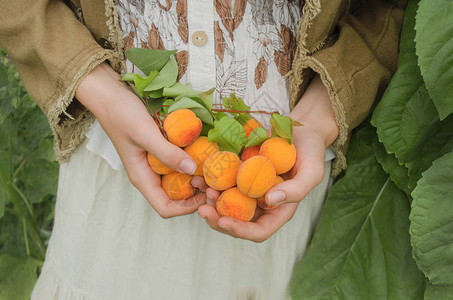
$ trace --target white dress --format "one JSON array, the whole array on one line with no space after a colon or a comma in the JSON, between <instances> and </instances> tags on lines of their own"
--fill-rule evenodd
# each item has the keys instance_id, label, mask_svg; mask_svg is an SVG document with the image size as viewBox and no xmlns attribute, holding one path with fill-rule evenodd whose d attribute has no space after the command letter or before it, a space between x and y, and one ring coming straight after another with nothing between
<instances>
[{"instance_id":1,"label":"white dress","mask_svg":"<svg viewBox=\"0 0 453 300\"><path fill-rule=\"evenodd\" d=\"M195 300L214 299L289 299L288 285L294 266L302 256L318 219L330 182L330 163L333 156L330 150L326 154L325 175L323 180L300 204L293 218L265 242L259 244L231 237L214 231L196 213L165 220L161 219L144 198L131 184L111 143L97 121L87 134L87 140L81 144L68 162L61 164L54 226L42 272L33 291L32 299L191 299ZM182 82L191 82L194 88L203 90L216 86L215 100L219 102L221 98L233 92L242 97L254 109L277 110L284 114L289 112L287 84L283 76L289 69L295 45L294 38L301 10L299 1L275 0L236 1L210 0L195 1L169 0L119 0L118 5L121 26L127 46L180 50L177 55ZM204 34L201 43L192 41L192 36L199 37L201 30ZM260 115L255 115L266 126L269 120Z\"/></svg>"}]
</instances>

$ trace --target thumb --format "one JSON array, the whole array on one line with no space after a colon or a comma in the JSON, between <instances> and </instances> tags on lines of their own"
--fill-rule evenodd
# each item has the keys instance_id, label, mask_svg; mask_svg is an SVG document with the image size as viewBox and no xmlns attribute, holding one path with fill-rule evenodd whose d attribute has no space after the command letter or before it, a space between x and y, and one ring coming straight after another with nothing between
<instances>
[{"instance_id":1,"label":"thumb","mask_svg":"<svg viewBox=\"0 0 453 300\"><path fill-rule=\"evenodd\" d=\"M283 182L275 186L267 192L265 199L266 203L271 206L275 206L281 204L295 202L299 202L315 187L320 183L321 183L324 176L324 162L313 162L311 163L301 164L296 171L296 175L291 179Z\"/></svg>"},{"instance_id":2,"label":"thumb","mask_svg":"<svg viewBox=\"0 0 453 300\"><path fill-rule=\"evenodd\" d=\"M158 159L162 163L168 167L179 172L191 175L196 171L197 165L195 161L182 149L175 145L171 143L163 137L156 125L156 127L153 129L153 133L147 136L147 138L142 139L139 145Z\"/></svg>"}]
</instances>

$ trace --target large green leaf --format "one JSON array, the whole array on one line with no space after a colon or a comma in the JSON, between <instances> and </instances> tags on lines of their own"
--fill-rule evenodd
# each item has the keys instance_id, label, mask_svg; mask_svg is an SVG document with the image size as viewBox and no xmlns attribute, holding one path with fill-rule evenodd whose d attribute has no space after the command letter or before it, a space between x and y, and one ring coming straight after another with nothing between
<instances>
[{"instance_id":1,"label":"large green leaf","mask_svg":"<svg viewBox=\"0 0 453 300\"><path fill-rule=\"evenodd\" d=\"M30 258L19 258L6 255L0 255L0 300L19 300L23 299L26 300L30 298L30 294L37 279L37 267L38 265L36 261Z\"/></svg>"},{"instance_id":2,"label":"large green leaf","mask_svg":"<svg viewBox=\"0 0 453 300\"><path fill-rule=\"evenodd\" d=\"M437 111L425 87L418 67L414 41L415 33L414 26L417 1L413 0L409 2L404 23L401 41L401 49L398 69L379 104L375 110L371 122L377 129L379 138L383 143L388 153L394 153L400 163L406 166L410 177L409 186L412 190L421 175L439 155L442 149L448 151L452 143L453 131L449 129L453 121L452 117L440 122Z\"/></svg>"},{"instance_id":3,"label":"large green leaf","mask_svg":"<svg viewBox=\"0 0 453 300\"><path fill-rule=\"evenodd\" d=\"M172 55L176 54L177 50L168 51L166 50L159 50L139 48L132 48L125 52L126 57L145 74L149 75L151 71L155 70L160 71L167 63Z\"/></svg>"},{"instance_id":4,"label":"large green leaf","mask_svg":"<svg viewBox=\"0 0 453 300\"><path fill-rule=\"evenodd\" d=\"M428 283L426 287L424 300L429 300L450 299L451 299L451 295L453 295L453 287L451 286L435 286L431 284Z\"/></svg>"},{"instance_id":5,"label":"large green leaf","mask_svg":"<svg viewBox=\"0 0 453 300\"><path fill-rule=\"evenodd\" d=\"M381 166L386 173L389 174L391 180L395 183L398 188L402 190L408 195L413 191L409 187L409 179L408 172L407 168L401 165L393 154L388 154L385 150L385 146L376 139L374 139L372 144L374 153L377 161L381 164Z\"/></svg>"},{"instance_id":6,"label":"large green leaf","mask_svg":"<svg viewBox=\"0 0 453 300\"><path fill-rule=\"evenodd\" d=\"M334 185L324 206L321 217L313 238L300 263L296 266L291 284L292 299L423 299L424 277L416 265L411 255L408 217L410 209L407 196L394 185L375 159L371 145L376 132L369 128L363 128L353 136L348 153L348 167L344 177Z\"/></svg>"},{"instance_id":7,"label":"large green leaf","mask_svg":"<svg viewBox=\"0 0 453 300\"><path fill-rule=\"evenodd\" d=\"M429 279L431 284L435 286L448 286L453 289L453 233L453 151L436 160L419 181L417 186L412 193L413 198L411 215L410 216L411 224L410 231L412 239L413 253L419 267Z\"/></svg>"},{"instance_id":8,"label":"large green leaf","mask_svg":"<svg viewBox=\"0 0 453 300\"><path fill-rule=\"evenodd\" d=\"M450 0L439 0L435 1L429 0L421 0L419 6L417 13L416 30L416 51L419 58L419 65L428 91L439 114L441 120L453 112L453 24L452 20L453 10L453 2Z\"/></svg>"}]
</instances>

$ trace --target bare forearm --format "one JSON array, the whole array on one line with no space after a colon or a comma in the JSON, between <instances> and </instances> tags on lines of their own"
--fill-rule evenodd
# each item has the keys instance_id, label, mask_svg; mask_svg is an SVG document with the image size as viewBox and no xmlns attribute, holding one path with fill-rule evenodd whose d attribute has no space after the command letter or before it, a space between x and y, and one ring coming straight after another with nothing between
<instances>
[{"instance_id":1,"label":"bare forearm","mask_svg":"<svg viewBox=\"0 0 453 300\"><path fill-rule=\"evenodd\" d=\"M338 135L338 127L336 122L334 113L329 95L319 76L315 76L307 88L301 99L291 112L290 115L293 119L297 120L303 124L304 128L295 127L295 130L306 129L312 129L321 134L325 142L326 148L334 142Z\"/></svg>"}]
</instances>

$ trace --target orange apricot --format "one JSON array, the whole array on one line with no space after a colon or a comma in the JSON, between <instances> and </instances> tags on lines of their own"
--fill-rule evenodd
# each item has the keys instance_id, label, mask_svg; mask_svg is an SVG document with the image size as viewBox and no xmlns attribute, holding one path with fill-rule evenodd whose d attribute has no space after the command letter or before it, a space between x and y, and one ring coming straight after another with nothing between
<instances>
[{"instance_id":1,"label":"orange apricot","mask_svg":"<svg viewBox=\"0 0 453 300\"><path fill-rule=\"evenodd\" d=\"M202 123L200 119L196 117L195 113L188 109L179 109L171 113L165 118L163 127L167 135L169 141L174 144L180 147L185 147L189 145L195 141L200 134L202 127Z\"/></svg>"},{"instance_id":2,"label":"orange apricot","mask_svg":"<svg viewBox=\"0 0 453 300\"><path fill-rule=\"evenodd\" d=\"M279 137L274 137L265 141L261 146L260 151L260 155L264 156L270 159L273 163L276 170L277 175L279 175L287 172L294 166L296 159L296 150L294 144L290 144L287 139Z\"/></svg>"},{"instance_id":3,"label":"orange apricot","mask_svg":"<svg viewBox=\"0 0 453 300\"><path fill-rule=\"evenodd\" d=\"M254 146L248 147L244 149L242 153L241 158L242 161L246 161L249 158L254 156L259 155L260 145L256 145Z\"/></svg>"},{"instance_id":4,"label":"orange apricot","mask_svg":"<svg viewBox=\"0 0 453 300\"><path fill-rule=\"evenodd\" d=\"M162 175L170 173L175 171L161 163L158 159L151 154L149 153L147 153L147 159L150 166L155 173Z\"/></svg>"},{"instance_id":5,"label":"orange apricot","mask_svg":"<svg viewBox=\"0 0 453 300\"><path fill-rule=\"evenodd\" d=\"M255 198L263 196L274 184L276 175L275 169L273 165L271 160L263 156L254 156L243 162L238 171L237 178L237 186L240 191L245 195L249 197Z\"/></svg>"},{"instance_id":6,"label":"orange apricot","mask_svg":"<svg viewBox=\"0 0 453 300\"><path fill-rule=\"evenodd\" d=\"M233 187L223 192L219 197L216 203L216 207L217 211L220 216L230 216L235 218L246 222L250 221L253 217L256 209L256 200L250 197L248 197L242 194L237 187Z\"/></svg>"},{"instance_id":7,"label":"orange apricot","mask_svg":"<svg viewBox=\"0 0 453 300\"><path fill-rule=\"evenodd\" d=\"M236 185L236 176L239 168L241 164L241 160L239 158L235 153L227 151L219 151L210 155L205 161L203 165L203 172L206 183L211 187L217 190L225 190Z\"/></svg>"},{"instance_id":8,"label":"orange apricot","mask_svg":"<svg viewBox=\"0 0 453 300\"><path fill-rule=\"evenodd\" d=\"M161 183L162 187L171 200L181 200L186 199L194 195L195 189L191 184L191 180L193 176L177 172L166 174L162 176L162 181Z\"/></svg>"},{"instance_id":9,"label":"orange apricot","mask_svg":"<svg viewBox=\"0 0 453 300\"><path fill-rule=\"evenodd\" d=\"M261 123L255 119L251 118L253 119L249 119L243 126L244 130L246 134L246 138L248 138L249 134L256 128L259 127L263 127Z\"/></svg>"},{"instance_id":10,"label":"orange apricot","mask_svg":"<svg viewBox=\"0 0 453 300\"><path fill-rule=\"evenodd\" d=\"M260 208L269 210L272 209L279 207L281 205L269 206L265 201L265 197L263 196L261 197L259 197L255 200L257 200L257 204ZM285 181L284 180L281 176L276 176L276 178L273 186L274 186Z\"/></svg>"},{"instance_id":11,"label":"orange apricot","mask_svg":"<svg viewBox=\"0 0 453 300\"><path fill-rule=\"evenodd\" d=\"M200 136L191 144L183 150L190 155L195 161L197 165L197 169L193 175L203 176L203 166L204 162L209 156L215 152L219 151L219 148L216 142L209 142L207 136Z\"/></svg>"}]
</instances>

